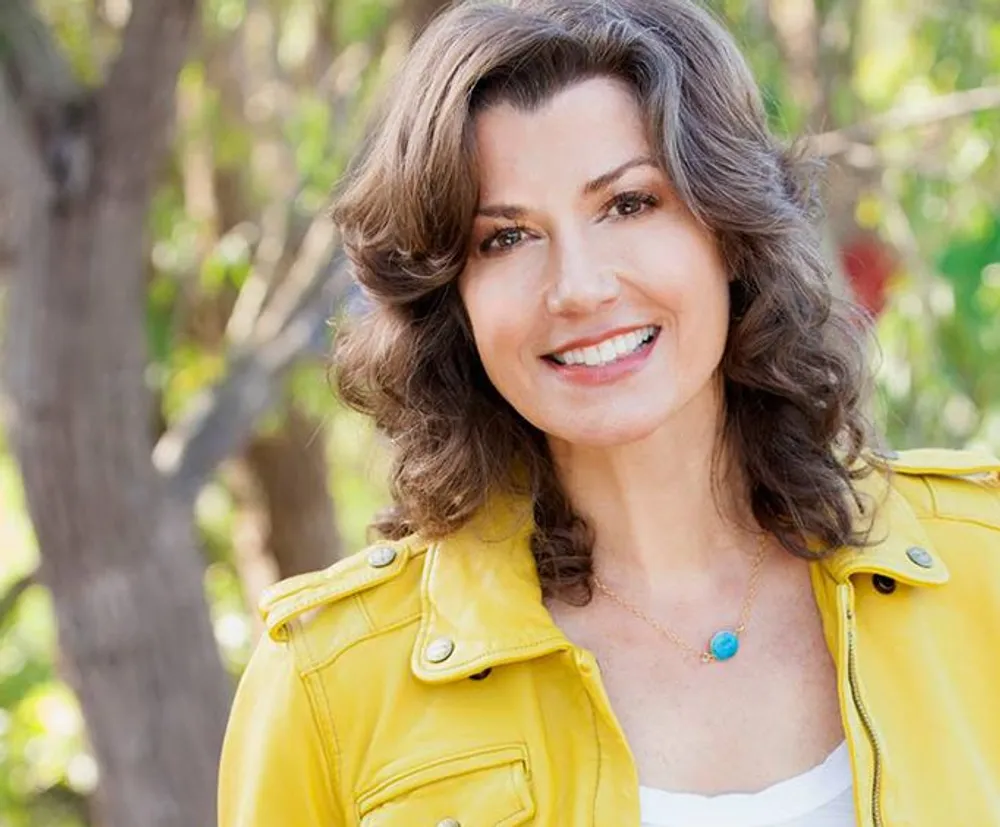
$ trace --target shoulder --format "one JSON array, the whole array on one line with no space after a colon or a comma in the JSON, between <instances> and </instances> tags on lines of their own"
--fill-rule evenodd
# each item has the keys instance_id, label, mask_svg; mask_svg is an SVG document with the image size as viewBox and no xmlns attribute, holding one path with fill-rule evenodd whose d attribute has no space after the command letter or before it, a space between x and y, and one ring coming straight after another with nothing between
<instances>
[{"instance_id":1,"label":"shoulder","mask_svg":"<svg viewBox=\"0 0 1000 827\"><path fill-rule=\"evenodd\" d=\"M873 463L887 475L891 487L903 496L921 521L944 523L949 522L969 524L1000 531L1000 459L986 452L953 450L934 448L922 448L913 450L881 452L873 455Z\"/></svg>"},{"instance_id":2,"label":"shoulder","mask_svg":"<svg viewBox=\"0 0 1000 827\"><path fill-rule=\"evenodd\" d=\"M296 576L280 581L264 591L258 605L269 638L276 643L291 643L300 656L308 661L327 660L337 651L417 622L421 612L420 585L427 544L414 537L377 543L343 559L325 569ZM300 663L307 669L310 663Z\"/></svg>"},{"instance_id":3,"label":"shoulder","mask_svg":"<svg viewBox=\"0 0 1000 827\"><path fill-rule=\"evenodd\" d=\"M371 688L397 664L408 663L420 613L420 585L427 546L412 539L375 544L324 569L286 579L263 591L258 607L266 628L240 680L229 718L220 762L219 825L342 823L344 787L338 780L340 738L365 717L360 712ZM334 713L350 709L337 725Z\"/></svg>"}]
</instances>

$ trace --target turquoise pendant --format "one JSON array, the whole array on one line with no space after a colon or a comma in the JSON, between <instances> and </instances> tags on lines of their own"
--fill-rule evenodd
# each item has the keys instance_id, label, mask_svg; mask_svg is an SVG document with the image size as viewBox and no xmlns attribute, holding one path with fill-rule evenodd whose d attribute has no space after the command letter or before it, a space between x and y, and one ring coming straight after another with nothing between
<instances>
[{"instance_id":1,"label":"turquoise pendant","mask_svg":"<svg viewBox=\"0 0 1000 827\"><path fill-rule=\"evenodd\" d=\"M724 661L730 659L737 654L740 645L739 638L736 633L730 630L722 630L713 635L709 644L709 653L715 661Z\"/></svg>"}]
</instances>

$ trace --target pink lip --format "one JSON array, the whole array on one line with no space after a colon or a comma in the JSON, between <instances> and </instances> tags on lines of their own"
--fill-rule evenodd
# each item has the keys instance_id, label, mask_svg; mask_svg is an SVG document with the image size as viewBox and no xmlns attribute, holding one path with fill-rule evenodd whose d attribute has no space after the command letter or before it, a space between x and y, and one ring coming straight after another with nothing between
<instances>
[{"instance_id":1,"label":"pink lip","mask_svg":"<svg viewBox=\"0 0 1000 827\"><path fill-rule=\"evenodd\" d=\"M648 324L634 326L622 327L602 332L593 336L580 338L561 345L552 351L552 353L560 353L599 344L604 341L619 335L641 330L649 326Z\"/></svg>"},{"instance_id":2,"label":"pink lip","mask_svg":"<svg viewBox=\"0 0 1000 827\"><path fill-rule=\"evenodd\" d=\"M636 373L644 367L658 342L660 332L658 331L652 340L640 346L636 351L609 364L600 366L572 365L563 365L549 359L542 360L548 367L557 372L561 379L581 386L599 386L613 383Z\"/></svg>"}]
</instances>

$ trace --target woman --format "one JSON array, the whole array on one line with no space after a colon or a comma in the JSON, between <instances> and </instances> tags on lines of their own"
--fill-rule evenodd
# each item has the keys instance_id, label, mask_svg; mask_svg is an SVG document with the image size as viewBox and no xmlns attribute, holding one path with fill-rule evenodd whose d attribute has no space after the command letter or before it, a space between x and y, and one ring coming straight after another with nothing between
<instances>
[{"instance_id":1,"label":"woman","mask_svg":"<svg viewBox=\"0 0 1000 827\"><path fill-rule=\"evenodd\" d=\"M277 585L263 603L268 630L241 681L221 761L220 811L222 827L377 825L660 825L929 827L1000 824L1000 657L1000 463L988 457L934 450L875 456L864 418L866 374L860 324L835 300L817 240L808 166L770 136L752 77L728 34L688 0L527 0L513 4L463 3L440 17L417 43L339 198L334 217L372 311L341 338L336 373L344 400L372 417L394 446L393 508L376 523L385 541L333 567Z\"/></svg>"}]
</instances>

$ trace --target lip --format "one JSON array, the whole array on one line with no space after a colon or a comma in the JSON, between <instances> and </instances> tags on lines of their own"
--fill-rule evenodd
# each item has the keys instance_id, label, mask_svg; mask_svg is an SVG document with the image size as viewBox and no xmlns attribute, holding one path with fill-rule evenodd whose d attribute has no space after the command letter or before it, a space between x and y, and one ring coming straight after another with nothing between
<instances>
[{"instance_id":1,"label":"lip","mask_svg":"<svg viewBox=\"0 0 1000 827\"><path fill-rule=\"evenodd\" d=\"M562 344L545 355L547 356L596 345L617 336L640 330L652 326L659 328L658 324L646 323L621 327L608 330L586 337L579 338Z\"/></svg>"},{"instance_id":2,"label":"lip","mask_svg":"<svg viewBox=\"0 0 1000 827\"><path fill-rule=\"evenodd\" d=\"M620 358L608 364L596 366L561 364L552 359L542 359L542 363L562 381L569 385L584 388L611 385L635 375L644 369L651 359L659 344L660 329L657 325L657 332L654 338L629 355Z\"/></svg>"}]
</instances>

